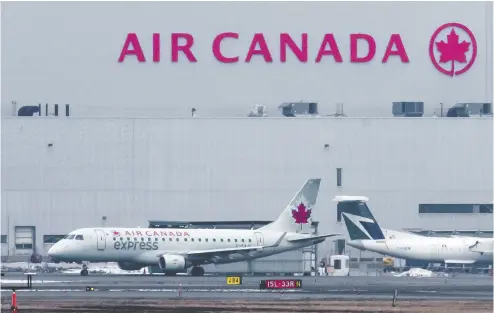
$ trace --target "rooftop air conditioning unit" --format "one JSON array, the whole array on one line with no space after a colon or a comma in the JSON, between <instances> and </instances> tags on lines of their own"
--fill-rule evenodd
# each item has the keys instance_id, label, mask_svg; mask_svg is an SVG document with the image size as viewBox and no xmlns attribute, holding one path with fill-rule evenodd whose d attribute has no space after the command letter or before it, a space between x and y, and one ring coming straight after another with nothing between
<instances>
[{"instance_id":1,"label":"rooftop air conditioning unit","mask_svg":"<svg viewBox=\"0 0 494 313\"><path fill-rule=\"evenodd\" d=\"M267 107L263 105L254 105L248 115L248 117L265 117L268 115L267 112Z\"/></svg>"},{"instance_id":2,"label":"rooftop air conditioning unit","mask_svg":"<svg viewBox=\"0 0 494 313\"><path fill-rule=\"evenodd\" d=\"M392 112L395 117L422 117L424 113L424 102L408 102L404 101L406 102L393 102Z\"/></svg>"}]
</instances>

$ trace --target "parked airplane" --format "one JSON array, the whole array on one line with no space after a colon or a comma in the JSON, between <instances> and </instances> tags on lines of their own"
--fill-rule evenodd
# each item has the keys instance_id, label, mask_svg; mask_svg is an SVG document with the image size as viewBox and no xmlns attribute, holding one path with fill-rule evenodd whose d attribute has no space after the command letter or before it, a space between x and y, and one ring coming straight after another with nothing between
<instances>
[{"instance_id":1,"label":"parked airplane","mask_svg":"<svg viewBox=\"0 0 494 313\"><path fill-rule=\"evenodd\" d=\"M338 202L341 214L344 220L350 239L348 245L361 250L367 250L394 257L434 262L443 262L446 264L472 264L478 262L483 262L492 263L493 259L493 246L494 242L493 238L453 237L429 237L406 232L386 229L381 229L378 224L367 205L368 198L360 196L336 196L334 201Z\"/></svg>"},{"instance_id":2,"label":"parked airplane","mask_svg":"<svg viewBox=\"0 0 494 313\"><path fill-rule=\"evenodd\" d=\"M310 224L311 216L318 196L321 179L309 179L285 208L277 220L256 230L223 229L119 228L84 228L75 230L51 247L47 254L60 261L118 262L119 268L126 270L138 270L146 266L158 265L166 275L175 275L179 272L184 272L191 266L190 274L194 276L204 276L204 269L199 265L230 263L260 258L321 243L328 237L336 236L342 234L330 234L315 236L305 232ZM87 268L83 267L81 275L88 275Z\"/></svg>"}]
</instances>

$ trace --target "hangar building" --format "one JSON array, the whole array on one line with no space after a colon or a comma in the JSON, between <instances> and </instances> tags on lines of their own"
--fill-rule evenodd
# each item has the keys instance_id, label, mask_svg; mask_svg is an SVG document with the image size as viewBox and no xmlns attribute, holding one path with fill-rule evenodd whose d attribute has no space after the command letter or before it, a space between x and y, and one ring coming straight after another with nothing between
<instances>
[{"instance_id":1,"label":"hangar building","mask_svg":"<svg viewBox=\"0 0 494 313\"><path fill-rule=\"evenodd\" d=\"M333 199L335 195L361 195L370 197L369 205L382 227L429 233L454 232L492 236L493 144L492 95L492 3L366 3L238 3L193 4L197 13L209 10L210 14L191 13L190 3L120 3L118 13L106 3L63 4L5 3L2 15L3 42L2 59L2 258L22 259L36 251L43 255L56 240L73 229L91 226L148 226L151 221L210 221L267 221L275 219L306 179L320 176L323 180L314 218L318 233L339 232L346 234ZM325 241L310 258L312 263L332 254L345 252L354 260L373 262L381 256L349 249L343 241ZM451 40L458 40L464 59L445 60L442 52ZM62 28L49 17L62 16L71 22ZM195 60L184 51L191 37L195 41L190 49ZM307 36L307 63L304 58L304 32ZM42 43L45 48L35 51L26 47ZM233 17L212 22L219 13ZM404 23L402 11L406 11L410 23ZM283 256L271 260L278 265Z\"/></svg>"}]
</instances>

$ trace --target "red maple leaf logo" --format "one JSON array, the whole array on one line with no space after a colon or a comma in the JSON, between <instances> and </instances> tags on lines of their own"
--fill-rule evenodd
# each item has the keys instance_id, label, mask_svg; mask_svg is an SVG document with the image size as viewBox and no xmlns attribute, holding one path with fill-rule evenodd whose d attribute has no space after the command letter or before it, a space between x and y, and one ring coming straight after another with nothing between
<instances>
[{"instance_id":1,"label":"red maple leaf logo","mask_svg":"<svg viewBox=\"0 0 494 313\"><path fill-rule=\"evenodd\" d=\"M113 231L113 233L112 231L113 235L117 236L118 234L119 236L119 232L117 231Z\"/></svg>"},{"instance_id":2,"label":"red maple leaf logo","mask_svg":"<svg viewBox=\"0 0 494 313\"><path fill-rule=\"evenodd\" d=\"M292 216L295 220L295 223L298 224L307 224L309 219L311 215L311 211L313 210L309 209L307 210L306 206L302 203L301 203L297 206L297 210L292 210Z\"/></svg>"},{"instance_id":3,"label":"red maple leaf logo","mask_svg":"<svg viewBox=\"0 0 494 313\"><path fill-rule=\"evenodd\" d=\"M459 37L453 29L447 36L447 42L441 41L435 43L437 48L441 54L439 62L442 63L446 63L451 61L452 65L451 73L454 73L454 63L456 62L463 63L467 62L466 58L466 54L469 49L471 43L467 42L464 39L460 44Z\"/></svg>"}]
</instances>

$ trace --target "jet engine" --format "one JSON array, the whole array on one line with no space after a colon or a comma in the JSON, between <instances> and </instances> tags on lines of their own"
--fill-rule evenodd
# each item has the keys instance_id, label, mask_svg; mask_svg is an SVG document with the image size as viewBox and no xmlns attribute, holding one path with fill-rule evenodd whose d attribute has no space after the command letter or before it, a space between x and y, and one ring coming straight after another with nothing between
<instances>
[{"instance_id":1,"label":"jet engine","mask_svg":"<svg viewBox=\"0 0 494 313\"><path fill-rule=\"evenodd\" d=\"M118 264L119 268L123 270L134 271L139 270L143 267L145 267L142 264L130 262L118 262Z\"/></svg>"},{"instance_id":2,"label":"jet engine","mask_svg":"<svg viewBox=\"0 0 494 313\"><path fill-rule=\"evenodd\" d=\"M168 255L164 254L166 255L161 255L159 258L159 266L162 271L172 272L177 271L175 272L179 272L186 269L186 261L184 257L179 255Z\"/></svg>"}]
</instances>

